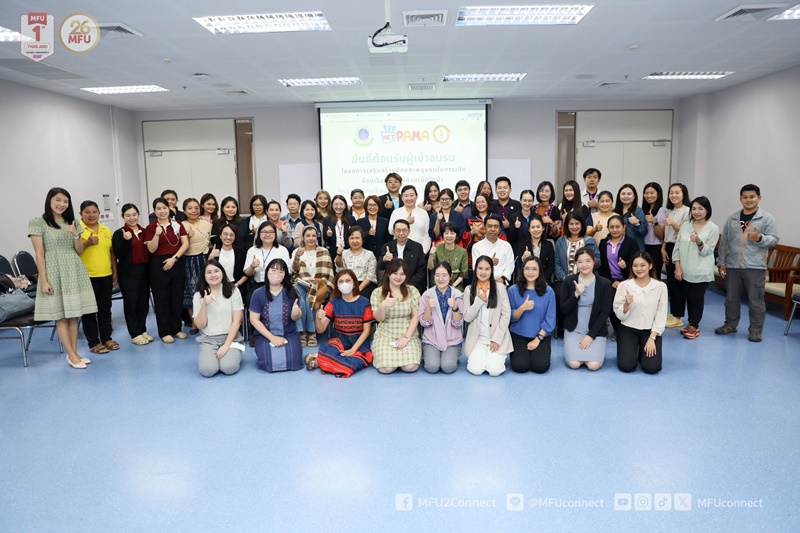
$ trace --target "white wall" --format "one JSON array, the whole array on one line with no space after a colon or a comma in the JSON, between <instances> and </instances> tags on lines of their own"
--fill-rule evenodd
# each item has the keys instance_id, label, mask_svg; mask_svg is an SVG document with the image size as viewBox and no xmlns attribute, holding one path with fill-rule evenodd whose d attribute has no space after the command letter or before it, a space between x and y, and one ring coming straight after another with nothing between
<instances>
[{"instance_id":1,"label":"white wall","mask_svg":"<svg viewBox=\"0 0 800 533\"><path fill-rule=\"evenodd\" d=\"M800 66L798 66L723 90L705 95L698 95L681 100L679 134L686 143L678 161L679 177L688 183L691 196L706 195L711 200L714 213L713 220L719 223L736 210L741 209L737 194L742 184L755 183L762 191L762 207L777 218L782 244L800 246L800 220L793 211L798 208L795 202L800 139Z\"/></svg>"},{"instance_id":2,"label":"white wall","mask_svg":"<svg viewBox=\"0 0 800 533\"><path fill-rule=\"evenodd\" d=\"M112 199L124 193L116 188L111 112L124 129L117 135L120 177L123 183L137 184L124 189L131 193L137 188L139 179L133 156L135 148L135 139L131 130L132 113L9 82L0 79L0 160L0 173L3 189L0 213L0 253L10 259L19 250L33 251L27 232L28 220L43 213L45 197L50 187L61 186L70 192L76 209L83 200L92 199L102 206L101 195L108 192ZM115 216L114 229L119 217L115 204L112 208Z\"/></svg>"}]
</instances>

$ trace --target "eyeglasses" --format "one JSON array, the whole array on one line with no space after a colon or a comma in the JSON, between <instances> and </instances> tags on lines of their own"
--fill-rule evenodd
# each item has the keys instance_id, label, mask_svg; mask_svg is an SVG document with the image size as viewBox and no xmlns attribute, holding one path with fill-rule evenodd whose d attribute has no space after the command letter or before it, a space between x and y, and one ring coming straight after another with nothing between
<instances>
[{"instance_id":1,"label":"eyeglasses","mask_svg":"<svg viewBox=\"0 0 800 533\"><path fill-rule=\"evenodd\" d=\"M367 203L367 209L374 209L372 208L378 209L379 207L378 205L373 203L369 203L368 205Z\"/></svg>"},{"instance_id":2,"label":"eyeglasses","mask_svg":"<svg viewBox=\"0 0 800 533\"><path fill-rule=\"evenodd\" d=\"M395 228L394 231L396 233L408 233L410 230L407 228Z\"/></svg>"},{"instance_id":3,"label":"eyeglasses","mask_svg":"<svg viewBox=\"0 0 800 533\"><path fill-rule=\"evenodd\" d=\"M439 202L452 202L453 200L453 199L446 196L440 196L439 200L441 201Z\"/></svg>"},{"instance_id":4,"label":"eyeglasses","mask_svg":"<svg viewBox=\"0 0 800 533\"><path fill-rule=\"evenodd\" d=\"M275 235L275 231L271 230L260 231L260 235Z\"/></svg>"}]
</instances>

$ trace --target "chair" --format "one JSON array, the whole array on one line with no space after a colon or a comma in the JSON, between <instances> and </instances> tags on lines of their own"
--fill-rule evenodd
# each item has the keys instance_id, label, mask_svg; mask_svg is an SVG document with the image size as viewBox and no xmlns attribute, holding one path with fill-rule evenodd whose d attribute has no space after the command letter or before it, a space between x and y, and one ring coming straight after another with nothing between
<instances>
[{"instance_id":1,"label":"chair","mask_svg":"<svg viewBox=\"0 0 800 533\"><path fill-rule=\"evenodd\" d=\"M0 323L0 330L12 330L16 332L19 337L22 349L24 366L27 367L27 352L29 348L34 328L40 327L51 321L35 321L33 312ZM0 337L0 340L13 340L13 337ZM59 341L59 351L63 354L63 347ZM25 334L27 330L29 333L26 341Z\"/></svg>"},{"instance_id":2,"label":"chair","mask_svg":"<svg viewBox=\"0 0 800 533\"><path fill-rule=\"evenodd\" d=\"M23 250L16 253L13 258L13 264L18 276L19 275L25 275L31 282L31 288L35 290L38 279L38 268L35 259L28 252Z\"/></svg>"},{"instance_id":3,"label":"chair","mask_svg":"<svg viewBox=\"0 0 800 533\"><path fill-rule=\"evenodd\" d=\"M11 264L4 256L0 255L0 273L5 274L12 276L16 276Z\"/></svg>"},{"instance_id":4,"label":"chair","mask_svg":"<svg viewBox=\"0 0 800 533\"><path fill-rule=\"evenodd\" d=\"M784 335L788 335L789 329L793 320L798 304L800 304L800 294L794 294L792 297L793 307L792 305L791 311L788 317L787 323Z\"/></svg>"}]
</instances>

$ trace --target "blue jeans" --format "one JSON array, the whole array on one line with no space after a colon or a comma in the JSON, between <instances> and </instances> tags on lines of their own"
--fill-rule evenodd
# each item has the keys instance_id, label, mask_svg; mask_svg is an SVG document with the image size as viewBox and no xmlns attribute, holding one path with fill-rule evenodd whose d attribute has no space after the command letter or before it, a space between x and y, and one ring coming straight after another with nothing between
<instances>
[{"instance_id":1,"label":"blue jeans","mask_svg":"<svg viewBox=\"0 0 800 533\"><path fill-rule=\"evenodd\" d=\"M294 286L294 287L299 299L299 306L302 312L302 315L300 319L296 321L298 331L313 333L316 331L315 326L315 317L308 300L308 291L302 286L298 284Z\"/></svg>"}]
</instances>

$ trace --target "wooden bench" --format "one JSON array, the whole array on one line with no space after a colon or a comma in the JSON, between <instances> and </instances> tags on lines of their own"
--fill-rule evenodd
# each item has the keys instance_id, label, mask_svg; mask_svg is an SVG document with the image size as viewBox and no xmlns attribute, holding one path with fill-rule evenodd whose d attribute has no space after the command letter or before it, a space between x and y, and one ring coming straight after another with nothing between
<instances>
[{"instance_id":1,"label":"wooden bench","mask_svg":"<svg viewBox=\"0 0 800 533\"><path fill-rule=\"evenodd\" d=\"M767 261L767 273L765 287L765 301L784 305L784 319L788 319L790 313L793 306L792 298L793 294L800 294L800 248L779 244L769 249ZM724 281L719 275L718 270L715 266L715 283L724 289Z\"/></svg>"}]
</instances>

